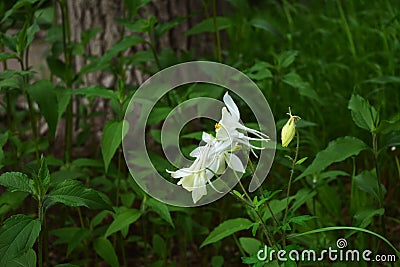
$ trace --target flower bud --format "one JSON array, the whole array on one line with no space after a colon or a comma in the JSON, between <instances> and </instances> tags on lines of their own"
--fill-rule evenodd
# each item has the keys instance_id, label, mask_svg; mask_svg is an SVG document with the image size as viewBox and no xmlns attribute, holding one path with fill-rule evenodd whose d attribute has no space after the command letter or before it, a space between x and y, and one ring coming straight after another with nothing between
<instances>
[{"instance_id":1,"label":"flower bud","mask_svg":"<svg viewBox=\"0 0 400 267\"><path fill-rule=\"evenodd\" d=\"M292 140L294 138L296 129L295 128L295 121L296 119L300 119L300 117L296 116L291 114L290 107L288 115L291 117L289 119L282 129L281 134L282 147L287 147Z\"/></svg>"}]
</instances>

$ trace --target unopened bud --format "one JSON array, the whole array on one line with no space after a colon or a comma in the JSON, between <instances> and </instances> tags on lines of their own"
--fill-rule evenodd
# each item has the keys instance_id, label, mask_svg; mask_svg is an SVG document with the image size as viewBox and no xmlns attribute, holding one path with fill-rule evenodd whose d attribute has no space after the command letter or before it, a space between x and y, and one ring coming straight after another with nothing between
<instances>
[{"instance_id":1,"label":"unopened bud","mask_svg":"<svg viewBox=\"0 0 400 267\"><path fill-rule=\"evenodd\" d=\"M296 119L300 119L300 117L291 114L290 107L288 115L291 117L289 119L282 129L281 134L282 147L287 147L294 137L295 135L295 126L296 128L295 121Z\"/></svg>"}]
</instances>

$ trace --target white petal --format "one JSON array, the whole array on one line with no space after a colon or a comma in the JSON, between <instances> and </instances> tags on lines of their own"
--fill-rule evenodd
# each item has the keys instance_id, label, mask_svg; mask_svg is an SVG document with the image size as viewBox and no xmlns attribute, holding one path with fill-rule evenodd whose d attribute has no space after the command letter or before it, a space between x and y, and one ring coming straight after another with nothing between
<instances>
[{"instance_id":1,"label":"white petal","mask_svg":"<svg viewBox=\"0 0 400 267\"><path fill-rule=\"evenodd\" d=\"M210 143L212 139L212 135L205 132L203 132L202 135L202 140L207 143Z\"/></svg>"},{"instance_id":2,"label":"white petal","mask_svg":"<svg viewBox=\"0 0 400 267\"><path fill-rule=\"evenodd\" d=\"M207 194L206 185L207 180L205 174L206 176L205 172L202 172L197 175L195 175L193 188L192 195L193 202L195 203L203 196Z\"/></svg>"},{"instance_id":3,"label":"white petal","mask_svg":"<svg viewBox=\"0 0 400 267\"><path fill-rule=\"evenodd\" d=\"M196 158L200 156L200 147L195 148L189 155L192 157L195 157Z\"/></svg>"},{"instance_id":4,"label":"white petal","mask_svg":"<svg viewBox=\"0 0 400 267\"><path fill-rule=\"evenodd\" d=\"M173 178L179 178L187 176L193 173L187 168L182 168L184 169L178 169L177 171L173 171L165 170L169 173L170 173Z\"/></svg>"},{"instance_id":5,"label":"white petal","mask_svg":"<svg viewBox=\"0 0 400 267\"><path fill-rule=\"evenodd\" d=\"M228 92L224 95L223 100L229 111L233 117L235 121L239 121L240 117L240 114L238 108L231 97L229 96Z\"/></svg>"},{"instance_id":6,"label":"white petal","mask_svg":"<svg viewBox=\"0 0 400 267\"><path fill-rule=\"evenodd\" d=\"M227 153L226 158L227 163L230 168L235 171L244 173L245 171L245 169L239 157L234 154L230 153Z\"/></svg>"},{"instance_id":7,"label":"white petal","mask_svg":"<svg viewBox=\"0 0 400 267\"><path fill-rule=\"evenodd\" d=\"M194 189L194 183L195 175L192 175L188 176L181 178L179 182L178 181L178 185L182 185L183 188L190 192Z\"/></svg>"}]
</instances>

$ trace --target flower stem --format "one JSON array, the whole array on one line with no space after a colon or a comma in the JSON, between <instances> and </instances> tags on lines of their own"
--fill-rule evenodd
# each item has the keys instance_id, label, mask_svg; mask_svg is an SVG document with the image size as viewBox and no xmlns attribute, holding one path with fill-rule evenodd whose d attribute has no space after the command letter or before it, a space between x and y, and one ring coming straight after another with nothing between
<instances>
[{"instance_id":1,"label":"flower stem","mask_svg":"<svg viewBox=\"0 0 400 267\"><path fill-rule=\"evenodd\" d=\"M262 227L264 234L266 237L270 247L273 247L273 244L276 242L272 242L273 237L272 239L270 236L268 230L266 226L258 209L255 208L252 200L247 192L244 187L240 180L240 178L237 174L236 171L233 171L238 182L246 197L247 201L245 199L241 198L241 200L245 202L252 210L256 215L257 216L259 221L262 226Z\"/></svg>"},{"instance_id":2,"label":"flower stem","mask_svg":"<svg viewBox=\"0 0 400 267\"><path fill-rule=\"evenodd\" d=\"M39 235L38 246L38 265L39 267L43 267L43 262L44 264L43 257L43 246L45 229L44 218L44 212L42 199L40 197L38 205L38 215L41 225L42 228Z\"/></svg>"},{"instance_id":3,"label":"flower stem","mask_svg":"<svg viewBox=\"0 0 400 267\"><path fill-rule=\"evenodd\" d=\"M286 207L284 215L283 224L283 226L285 226L287 222L287 218L289 206L289 198L292 181L294 173L294 171L298 156L299 152L299 134L297 130L296 131L296 147L295 156L293 160L292 161L292 166L291 168L289 181L286 196ZM286 233L284 229L283 231L283 245L285 248L286 244Z\"/></svg>"}]
</instances>

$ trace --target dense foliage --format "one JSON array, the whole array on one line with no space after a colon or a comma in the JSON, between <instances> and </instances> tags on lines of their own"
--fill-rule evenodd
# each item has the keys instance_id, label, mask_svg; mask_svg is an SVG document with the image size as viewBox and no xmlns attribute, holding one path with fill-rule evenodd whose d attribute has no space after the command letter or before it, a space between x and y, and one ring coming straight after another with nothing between
<instances>
[{"instance_id":1,"label":"dense foliage","mask_svg":"<svg viewBox=\"0 0 400 267\"><path fill-rule=\"evenodd\" d=\"M145 0L124 0L125 17L116 18L122 30L122 38L101 56L86 55L87 46L100 30L95 28L83 32L80 41L73 41L67 1L19 0L0 2L0 59L2 66L0 77L0 186L0 266L171 266L269 266L324 265L317 262L273 261L266 263L257 258L257 253L265 244L274 249L322 249L335 246L338 238L345 237L350 249L370 249L375 254L395 255L400 258L400 220L399 216L400 172L399 154L400 136L400 5L396 0L364 1L347 0L321 1L263 1L225 0L220 10L216 0L203 1L204 9L192 15L204 18L185 33L184 39L205 34L213 41L209 52L197 57L198 51L177 51L157 43L158 39L185 21L188 17L178 17L168 22L144 12L150 3ZM135 71L144 79L174 64L192 60L208 60L221 62L244 72L256 83L270 104L279 132L288 120L288 108L302 119L296 120L295 137L286 148L278 143L274 164L261 189L251 193L245 192L252 170L250 164L241 182L232 192L216 202L202 207L186 208L169 206L150 197L134 182L125 163L121 146L123 118L130 99L140 85L127 81L127 73ZM225 90L204 84L182 86L161 99L155 107L148 124L149 151L154 165L167 180L171 177L165 170L173 168L161 153L160 136L161 123L175 106L193 97L206 96L222 99ZM198 144L202 131L214 128L214 122L200 119L181 131L182 149L186 155ZM42 62L30 60L30 49L37 42L47 48ZM90 82L93 72L111 75L113 83L108 87ZM255 119L248 108L234 95L246 124L254 126ZM367 262L335 263L324 261L335 266L370 266ZM76 57L83 58L84 65L78 69L74 65ZM251 164L258 164L254 156ZM105 104L97 109L99 101Z\"/></svg>"}]
</instances>

